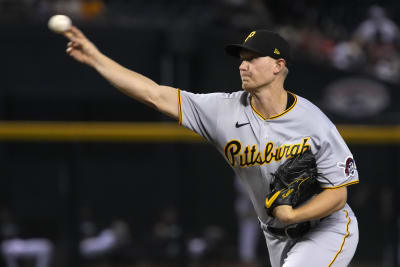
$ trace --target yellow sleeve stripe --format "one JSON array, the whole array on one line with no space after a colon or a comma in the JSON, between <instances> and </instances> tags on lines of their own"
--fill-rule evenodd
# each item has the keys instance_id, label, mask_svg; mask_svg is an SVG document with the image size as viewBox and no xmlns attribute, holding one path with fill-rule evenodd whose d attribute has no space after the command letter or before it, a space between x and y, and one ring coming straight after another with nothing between
<instances>
[{"instance_id":1,"label":"yellow sleeve stripe","mask_svg":"<svg viewBox=\"0 0 400 267\"><path fill-rule=\"evenodd\" d=\"M355 181L353 181L340 185L333 187L321 187L324 189L336 189L351 185L359 183L359 180Z\"/></svg>"},{"instance_id":2,"label":"yellow sleeve stripe","mask_svg":"<svg viewBox=\"0 0 400 267\"><path fill-rule=\"evenodd\" d=\"M336 254L332 260L329 264L328 267L330 267L334 262L342 250L345 243L347 237L350 235L349 230L349 225L351 221L350 217L348 216L348 212L349 211L345 210L344 211L346 215L346 219L347 217L348 221L346 225L346 233L344 237L343 238L342 244L341 245L339 249Z\"/></svg>"},{"instance_id":3,"label":"yellow sleeve stripe","mask_svg":"<svg viewBox=\"0 0 400 267\"><path fill-rule=\"evenodd\" d=\"M181 96L180 89L177 89L178 105L178 124L181 125L182 125L182 111L181 100Z\"/></svg>"}]
</instances>

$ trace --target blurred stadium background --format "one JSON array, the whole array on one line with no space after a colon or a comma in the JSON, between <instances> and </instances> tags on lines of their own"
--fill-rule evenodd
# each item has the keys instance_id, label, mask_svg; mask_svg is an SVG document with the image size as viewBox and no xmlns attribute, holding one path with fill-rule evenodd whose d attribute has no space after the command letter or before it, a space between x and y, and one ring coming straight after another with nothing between
<instances>
[{"instance_id":1,"label":"blurred stadium background","mask_svg":"<svg viewBox=\"0 0 400 267\"><path fill-rule=\"evenodd\" d=\"M0 202L1 266L73 267L188 266L268 266L266 247L246 198L236 186L233 173L220 155L210 146L169 119L119 93L92 70L75 62L65 55L66 40L47 29L47 18L56 13L67 14L104 53L122 64L159 82L194 92L235 91L240 89L239 62L225 55L223 50L225 43L240 42L252 29L267 28L278 30L293 44L295 61L284 87L317 103L337 125L355 155L361 183L350 187L349 202L358 216L360 232L359 246L351 266L400 266L398 233L400 160L400 62L400 4L394 0L379 1L361 0L348 1L294 0L269 1L256 0L0 0L1 57L0 124Z\"/></svg>"}]
</instances>

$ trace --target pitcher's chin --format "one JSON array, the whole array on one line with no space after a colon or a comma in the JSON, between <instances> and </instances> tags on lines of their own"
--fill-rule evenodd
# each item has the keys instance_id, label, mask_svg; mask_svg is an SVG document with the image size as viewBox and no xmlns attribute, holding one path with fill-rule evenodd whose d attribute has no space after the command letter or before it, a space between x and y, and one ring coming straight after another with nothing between
<instances>
[{"instance_id":1,"label":"pitcher's chin","mask_svg":"<svg viewBox=\"0 0 400 267\"><path fill-rule=\"evenodd\" d=\"M253 91L253 88L250 86L249 85L247 82L242 82L242 88L244 91L251 92Z\"/></svg>"}]
</instances>

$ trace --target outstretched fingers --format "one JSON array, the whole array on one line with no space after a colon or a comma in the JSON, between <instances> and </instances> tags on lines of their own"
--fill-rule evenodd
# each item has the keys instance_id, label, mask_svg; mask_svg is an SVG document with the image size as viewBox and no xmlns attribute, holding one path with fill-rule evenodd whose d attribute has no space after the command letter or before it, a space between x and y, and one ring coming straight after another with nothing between
<instances>
[{"instance_id":1,"label":"outstretched fingers","mask_svg":"<svg viewBox=\"0 0 400 267\"><path fill-rule=\"evenodd\" d=\"M79 44L83 42L86 38L82 32L77 28L75 26L71 26L71 28L63 33L64 36L71 41Z\"/></svg>"},{"instance_id":2,"label":"outstretched fingers","mask_svg":"<svg viewBox=\"0 0 400 267\"><path fill-rule=\"evenodd\" d=\"M84 34L76 27L72 25L70 29L71 33L72 31L74 35L81 38L86 38Z\"/></svg>"},{"instance_id":3,"label":"outstretched fingers","mask_svg":"<svg viewBox=\"0 0 400 267\"><path fill-rule=\"evenodd\" d=\"M67 53L71 52L73 49L80 47L80 44L76 43L78 42L71 41L69 42L68 42L66 50Z\"/></svg>"},{"instance_id":4,"label":"outstretched fingers","mask_svg":"<svg viewBox=\"0 0 400 267\"><path fill-rule=\"evenodd\" d=\"M96 53L97 49L85 36L76 26L72 26L69 30L63 33L63 34L69 41L67 45L66 52L69 56L71 56L76 60L83 63L91 65L94 61L94 56Z\"/></svg>"},{"instance_id":5,"label":"outstretched fingers","mask_svg":"<svg viewBox=\"0 0 400 267\"><path fill-rule=\"evenodd\" d=\"M69 43L68 41L67 48L72 47L73 48L77 48L81 45L80 44L76 42L70 41Z\"/></svg>"}]
</instances>

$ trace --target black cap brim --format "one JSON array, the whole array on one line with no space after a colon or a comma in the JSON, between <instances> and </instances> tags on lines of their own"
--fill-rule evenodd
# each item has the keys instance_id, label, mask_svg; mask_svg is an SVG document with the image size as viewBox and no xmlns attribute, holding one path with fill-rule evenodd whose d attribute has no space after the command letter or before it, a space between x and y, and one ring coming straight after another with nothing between
<instances>
[{"instance_id":1,"label":"black cap brim","mask_svg":"<svg viewBox=\"0 0 400 267\"><path fill-rule=\"evenodd\" d=\"M225 50L228 55L235 57L240 58L240 52L243 50L245 50L257 53L261 55L263 55L263 53L252 48L246 46L242 44L231 44L225 46Z\"/></svg>"}]
</instances>

